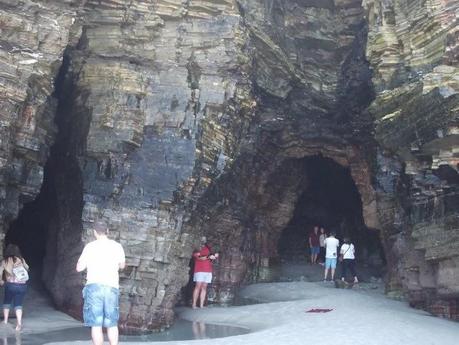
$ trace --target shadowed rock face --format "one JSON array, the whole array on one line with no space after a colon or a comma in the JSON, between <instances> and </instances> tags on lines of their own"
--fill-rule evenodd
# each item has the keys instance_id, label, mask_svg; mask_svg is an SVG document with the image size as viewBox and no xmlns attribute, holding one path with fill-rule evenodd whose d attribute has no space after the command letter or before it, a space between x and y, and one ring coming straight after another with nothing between
<instances>
[{"instance_id":1,"label":"shadowed rock face","mask_svg":"<svg viewBox=\"0 0 459 345\"><path fill-rule=\"evenodd\" d=\"M371 250L364 240L371 229L380 231L388 264L388 291L394 295L406 295L414 304L449 317L458 297L457 246L457 120L457 29L452 18L458 5L453 1L309 1L182 0L154 1L0 1L2 40L0 44L1 159L0 214L3 237L12 221L19 216L34 219L46 233L43 278L57 305L73 315L80 314L83 277L73 271L82 246L90 240L93 220L103 219L126 250L127 268L121 275L120 326L125 330L159 329L173 323L172 309L188 276L188 260L199 237L204 233L221 252L212 293L214 301L229 301L240 283L263 278L263 270L279 257L277 244L299 206L317 182L317 171L349 185L336 200L353 200L348 211L329 217L337 209L322 201L316 220L358 237L364 250ZM20 239L14 224L5 240ZM24 236L33 238L33 229Z\"/></svg>"},{"instance_id":2,"label":"shadowed rock face","mask_svg":"<svg viewBox=\"0 0 459 345\"><path fill-rule=\"evenodd\" d=\"M203 229L210 239L223 253L218 264L212 297L217 301L226 302L234 296L234 289L240 282L262 279L267 268L279 259L278 242L296 211L302 196L312 192L311 184L317 183L308 171L320 165L324 175L328 173L325 162L339 166L353 178L356 190L359 194L355 213L350 216L331 217L333 210L324 204L324 215L313 219L318 223L325 224L329 230L339 230L340 234L377 226L375 193L371 184L371 158L375 145L371 135L372 119L366 110L372 98L371 74L365 58L366 27L363 9L358 1L349 1L335 5L331 2L263 2L241 2L241 11L250 31L254 53L252 70L257 109L248 134L232 167L209 188L186 226ZM349 225L341 233L341 226L345 222ZM308 236L305 228L303 237Z\"/></svg>"},{"instance_id":3,"label":"shadowed rock face","mask_svg":"<svg viewBox=\"0 0 459 345\"><path fill-rule=\"evenodd\" d=\"M377 157L377 196L380 227L383 232L389 271L387 288L389 293L395 296L406 296L414 306L422 307L442 316L458 319L457 306L459 287L457 281L457 264L459 259L458 186L458 116L459 105L457 20L455 16L459 4L453 1L436 1L428 3L421 1L392 1L388 2L364 1L369 25L367 56L373 68L373 82L378 93L369 110L375 118L375 137L379 145Z\"/></svg>"},{"instance_id":4,"label":"shadowed rock face","mask_svg":"<svg viewBox=\"0 0 459 345\"><path fill-rule=\"evenodd\" d=\"M251 59L248 49L249 36L236 4L231 1L209 2L88 1L80 3L62 3L60 9L74 14L56 59L64 61L58 75L58 69L44 73L51 84L56 77L55 106L48 121L55 117L58 134L43 132L56 141L47 164L46 176L40 196L29 208L31 213L47 230L46 254L43 267L44 280L58 307L76 315L80 314L82 277L74 272L75 263L83 245L91 239L92 222L97 219L104 219L111 228L113 236L123 244L127 257L127 268L121 276L121 327L126 330L158 329L173 323L173 305L181 287L187 280L189 259L194 239L200 235L200 228L188 233L183 231L183 224L190 212L194 202L215 178L215 169L223 170L232 158L253 114L253 103L249 70ZM20 2L2 3L2 10L15 12L20 19L30 4ZM38 194L43 176L31 193L32 197ZM24 38L11 36L12 46ZM8 237L12 241L18 238L11 232ZM17 216L18 207L10 218ZM11 228L16 230L21 221Z\"/></svg>"},{"instance_id":5,"label":"shadowed rock face","mask_svg":"<svg viewBox=\"0 0 459 345\"><path fill-rule=\"evenodd\" d=\"M53 82L61 64L63 51L69 43L71 26L76 16L76 10L69 6L69 1L48 1L44 4L30 1L0 1L0 28L1 32L0 45L0 203L0 232L3 239L9 223L17 217L20 208L25 202L33 200L39 191L43 180L43 168L49 155L49 150L55 135L55 126L53 122L57 100L52 96L54 89Z\"/></svg>"}]
</instances>

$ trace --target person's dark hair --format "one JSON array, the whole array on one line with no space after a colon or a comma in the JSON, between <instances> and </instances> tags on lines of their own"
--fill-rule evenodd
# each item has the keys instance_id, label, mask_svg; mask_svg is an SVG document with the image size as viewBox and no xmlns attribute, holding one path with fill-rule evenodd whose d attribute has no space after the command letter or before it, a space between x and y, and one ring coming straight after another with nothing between
<instances>
[{"instance_id":1,"label":"person's dark hair","mask_svg":"<svg viewBox=\"0 0 459 345\"><path fill-rule=\"evenodd\" d=\"M94 227L92 228L98 233L96 234L103 235L107 235L108 233L108 227L104 222L98 221L94 223Z\"/></svg>"},{"instance_id":2,"label":"person's dark hair","mask_svg":"<svg viewBox=\"0 0 459 345\"><path fill-rule=\"evenodd\" d=\"M336 236L336 232L335 231L331 231L330 234L332 236Z\"/></svg>"},{"instance_id":3,"label":"person's dark hair","mask_svg":"<svg viewBox=\"0 0 459 345\"><path fill-rule=\"evenodd\" d=\"M14 244L8 244L4 251L4 258L6 259L13 258L13 259L16 257L20 259L22 259L23 258L20 250L18 246Z\"/></svg>"},{"instance_id":4,"label":"person's dark hair","mask_svg":"<svg viewBox=\"0 0 459 345\"><path fill-rule=\"evenodd\" d=\"M344 237L343 242L347 244L350 244L351 242L350 238L348 237Z\"/></svg>"}]
</instances>

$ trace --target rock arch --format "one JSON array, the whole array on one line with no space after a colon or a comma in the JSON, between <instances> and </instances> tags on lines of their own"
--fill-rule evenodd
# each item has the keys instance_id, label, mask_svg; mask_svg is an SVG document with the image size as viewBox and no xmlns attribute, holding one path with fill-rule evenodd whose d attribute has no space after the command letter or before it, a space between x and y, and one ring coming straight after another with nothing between
<instances>
[{"instance_id":1,"label":"rock arch","mask_svg":"<svg viewBox=\"0 0 459 345\"><path fill-rule=\"evenodd\" d=\"M216 292L214 300L227 303L233 297L236 287L243 282L260 280L264 269L279 256L278 245L282 233L294 216L295 210L303 194L308 191L311 181L308 171L308 165L323 164L331 169L337 169L338 175L348 179L349 190L354 189L354 202L359 203L355 211L363 230L374 229L377 225L374 219L376 214L374 190L371 184L370 167L361 150L356 146L331 144L323 142L308 142L283 147L265 146L263 154L258 151L256 156L243 155L230 174L222 177L204 196L195 212L206 216L193 218L188 225L205 233L214 244L221 250L222 256L216 268L217 279L214 284Z\"/></svg>"}]
</instances>

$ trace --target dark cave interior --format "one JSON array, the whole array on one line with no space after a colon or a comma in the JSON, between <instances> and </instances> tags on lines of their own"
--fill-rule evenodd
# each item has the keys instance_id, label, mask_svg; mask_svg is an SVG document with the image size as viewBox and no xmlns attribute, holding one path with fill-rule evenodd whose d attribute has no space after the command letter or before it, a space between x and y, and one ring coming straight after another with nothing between
<instances>
[{"instance_id":1,"label":"dark cave interior","mask_svg":"<svg viewBox=\"0 0 459 345\"><path fill-rule=\"evenodd\" d=\"M10 225L5 238L5 245L13 243L19 246L24 257L35 274L42 277L46 285L55 278L55 272L58 260L69 262L74 266L73 259L69 253L81 247L83 195L83 183L79 164L75 152L79 150L80 136L84 136L87 131L87 123L76 116L68 116L75 107L71 96L75 90L72 77L66 78L70 63L68 58L65 54L61 68L55 82L55 96L59 101L56 113L55 122L58 129L55 142L51 148L49 157L44 167L44 177L40 192L34 200L24 204L17 217Z\"/></svg>"},{"instance_id":2,"label":"dark cave interior","mask_svg":"<svg viewBox=\"0 0 459 345\"><path fill-rule=\"evenodd\" d=\"M345 236L349 236L357 248L356 255L360 260L377 265L383 265L385 261L383 252L378 233L367 228L364 223L362 212L362 204L359 192L355 184L348 168L342 166L333 160L319 155L302 158L300 170L294 170L305 175L299 177L302 181L298 188L298 197L292 217L280 235L277 245L279 258L286 261L302 262L309 256L308 241L308 236L315 224L325 228L326 232L334 231L340 240ZM44 261L48 263L55 259L53 244L57 235L53 221L56 217L56 196L53 192L52 174L47 174L40 195L33 201L25 204L18 217L11 225L6 237L6 244L13 243L19 245L25 258L36 272L40 272Z\"/></svg>"},{"instance_id":3,"label":"dark cave interior","mask_svg":"<svg viewBox=\"0 0 459 345\"><path fill-rule=\"evenodd\" d=\"M44 257L46 252L47 228L47 210L42 206L47 204L42 201L45 197L44 193L40 193L38 197L35 200L25 204L20 212L18 218L11 223L5 238L5 246L11 243L18 245L24 258L34 272L41 272Z\"/></svg>"},{"instance_id":4,"label":"dark cave interior","mask_svg":"<svg viewBox=\"0 0 459 345\"><path fill-rule=\"evenodd\" d=\"M297 202L291 220L282 232L278 244L278 251L281 259L288 260L300 260L309 255L308 237L314 226L317 225L324 228L327 234L333 231L341 242L345 236L350 237L356 248L356 255L363 260L384 261L384 257L378 233L369 229L365 225L362 213L362 203L360 195L348 168L342 166L331 159L320 156L313 156L303 158L305 179L305 183Z\"/></svg>"}]
</instances>

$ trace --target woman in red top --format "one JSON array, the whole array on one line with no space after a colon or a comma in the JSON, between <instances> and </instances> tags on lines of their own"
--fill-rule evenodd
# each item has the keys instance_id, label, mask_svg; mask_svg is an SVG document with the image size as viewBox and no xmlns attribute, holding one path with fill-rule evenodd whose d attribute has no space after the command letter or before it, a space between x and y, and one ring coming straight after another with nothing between
<instances>
[{"instance_id":1,"label":"woman in red top","mask_svg":"<svg viewBox=\"0 0 459 345\"><path fill-rule=\"evenodd\" d=\"M211 254L211 249L206 242L206 237L202 237L201 241L202 247L199 251L195 251L193 254L194 264L194 271L193 280L195 283L195 287L193 291L192 302L192 308L195 309L197 305L198 297L200 302L200 308L203 308L206 297L207 291L207 285L211 282L212 278L212 261L218 258L218 253Z\"/></svg>"}]
</instances>

